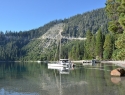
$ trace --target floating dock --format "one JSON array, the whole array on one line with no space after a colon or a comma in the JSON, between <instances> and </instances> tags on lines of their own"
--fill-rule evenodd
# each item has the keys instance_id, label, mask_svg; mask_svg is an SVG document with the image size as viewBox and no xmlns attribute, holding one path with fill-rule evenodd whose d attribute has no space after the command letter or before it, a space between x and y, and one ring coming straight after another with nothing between
<instances>
[{"instance_id":1,"label":"floating dock","mask_svg":"<svg viewBox=\"0 0 125 95\"><path fill-rule=\"evenodd\" d=\"M91 60L84 60L74 61L71 62L75 63L83 63L81 64L86 63L100 63L100 61L95 59Z\"/></svg>"}]
</instances>

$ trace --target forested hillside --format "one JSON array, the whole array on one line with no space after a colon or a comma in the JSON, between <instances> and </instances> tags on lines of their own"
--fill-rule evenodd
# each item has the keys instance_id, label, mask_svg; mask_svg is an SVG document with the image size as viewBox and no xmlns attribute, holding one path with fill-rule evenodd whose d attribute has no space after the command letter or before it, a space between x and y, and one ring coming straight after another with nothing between
<instances>
[{"instance_id":1,"label":"forested hillside","mask_svg":"<svg viewBox=\"0 0 125 95\"><path fill-rule=\"evenodd\" d=\"M56 20L52 21L47 24L36 29L28 30L30 31L18 31L20 32L12 31L6 31L4 34L1 30L0 35L0 61L21 60L23 61L28 60L58 60L58 44L59 32L62 30L61 34L65 37L83 37L89 37L89 35L87 36L87 31L90 31L92 36L90 38L92 39L96 39L94 37L96 36L97 32L97 31L101 31L103 36L102 35L103 45L104 43L105 36L108 32L108 26L107 24L109 20L108 19L105 12L104 8L99 9L95 10L88 12L82 14L78 14L72 17L62 20ZM87 59L92 58L97 56L95 53L95 52L96 51L90 52L90 50L87 50L89 46L87 43L88 42L90 45L89 41L91 41L87 38L87 39L88 40L86 41L72 40L62 39L62 49L61 54L62 58L69 58L73 60ZM98 57L99 55L102 59L103 54L99 54ZM90 55L88 54L93 53L95 54ZM92 43L93 40L91 40ZM90 46L93 47L95 46ZM92 51L92 47L91 50Z\"/></svg>"},{"instance_id":2,"label":"forested hillside","mask_svg":"<svg viewBox=\"0 0 125 95\"><path fill-rule=\"evenodd\" d=\"M109 20L108 19L105 12L104 8L101 9L93 10L94 11L83 13L85 14L77 14L77 15L70 18L66 20L64 20L65 24L66 24L64 30L63 34L69 36L80 37L78 36L83 37L87 36L86 35L86 31L90 30L94 35L101 26L102 31L105 33L109 32L107 30L108 25L107 24Z\"/></svg>"}]
</instances>

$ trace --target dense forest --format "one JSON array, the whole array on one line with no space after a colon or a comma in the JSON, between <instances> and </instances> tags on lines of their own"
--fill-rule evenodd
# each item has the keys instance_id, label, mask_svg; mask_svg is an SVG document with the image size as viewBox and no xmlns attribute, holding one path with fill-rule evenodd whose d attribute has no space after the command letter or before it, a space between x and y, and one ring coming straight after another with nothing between
<instances>
[{"instance_id":1,"label":"dense forest","mask_svg":"<svg viewBox=\"0 0 125 95\"><path fill-rule=\"evenodd\" d=\"M113 53L113 58L117 60L124 60L125 58L125 0L107 0L106 5L106 12L108 16L108 17L110 20L109 24L108 29L113 36L114 43L115 49Z\"/></svg>"},{"instance_id":2,"label":"dense forest","mask_svg":"<svg viewBox=\"0 0 125 95\"><path fill-rule=\"evenodd\" d=\"M82 14L78 14L72 17L62 20L55 20L48 23L36 29L34 29L27 31L6 31L4 34L1 30L0 35L0 61L18 61L18 60L23 61L27 61L48 60L58 60L59 58L58 53L59 55L59 46L58 41L53 40L49 38L51 36L53 37L58 35L54 34L54 32L58 32L61 26L62 31L61 34L66 37L72 37L79 38L77 37L88 38L85 40L70 40L63 38L61 41L61 58L68 58L72 60L77 60L88 59L97 58L101 60L103 59L106 60L113 60L124 59L124 55L120 54L120 52L123 53L122 50L124 51L123 47L124 41L120 40L124 38L124 36L119 34L125 34L123 33L124 29L124 24L121 17L118 12L112 12L116 14L112 14L111 12L116 10L114 10L109 7L114 7L114 3L110 3L111 1L113 2L115 0L110 0L106 2L106 8L102 8L88 12ZM45 33L46 35L48 38L45 38ZM119 41L121 41L121 43L119 46ZM120 3L117 4L120 6ZM114 20L115 17L115 22Z\"/></svg>"}]
</instances>

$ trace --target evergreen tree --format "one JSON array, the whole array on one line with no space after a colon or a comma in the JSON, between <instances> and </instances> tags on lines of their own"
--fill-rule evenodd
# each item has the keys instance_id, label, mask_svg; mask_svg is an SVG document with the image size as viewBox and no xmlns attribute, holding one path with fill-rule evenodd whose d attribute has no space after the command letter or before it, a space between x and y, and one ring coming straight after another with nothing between
<instances>
[{"instance_id":1,"label":"evergreen tree","mask_svg":"<svg viewBox=\"0 0 125 95\"><path fill-rule=\"evenodd\" d=\"M113 30L115 33L121 33L119 34L123 33L121 34L123 35L115 36L119 38L118 39L115 43L117 50L116 49L113 55L115 55L114 58L117 59L121 59L119 60L125 59L125 55L124 57L125 53L125 49L124 48L125 42L124 38L125 40L125 32L124 34L125 30L125 0L107 0L106 10L107 8L108 10L107 12L112 18L115 17L115 19L111 19L112 21L111 25L109 25L109 30ZM113 6L112 8L110 7ZM113 27L110 27L111 26Z\"/></svg>"},{"instance_id":2,"label":"evergreen tree","mask_svg":"<svg viewBox=\"0 0 125 95\"><path fill-rule=\"evenodd\" d=\"M111 34L107 34L105 40L103 48L104 48L103 55L103 59L111 59L113 51L113 43L112 39Z\"/></svg>"},{"instance_id":3,"label":"evergreen tree","mask_svg":"<svg viewBox=\"0 0 125 95\"><path fill-rule=\"evenodd\" d=\"M103 40L102 36L103 36L100 28L97 32L96 39L96 55L100 58L98 59L102 59L103 51Z\"/></svg>"},{"instance_id":4,"label":"evergreen tree","mask_svg":"<svg viewBox=\"0 0 125 95\"><path fill-rule=\"evenodd\" d=\"M117 34L118 33L122 33L123 31L123 30L119 22L118 21L119 17L119 13L121 10L120 6L119 8L121 0L107 0L106 3L106 9L105 7L108 17L109 17L111 21L110 20L108 30L113 33ZM119 3L119 1L120 1L120 2Z\"/></svg>"},{"instance_id":5,"label":"evergreen tree","mask_svg":"<svg viewBox=\"0 0 125 95\"><path fill-rule=\"evenodd\" d=\"M119 18L119 22L123 29L124 30L122 35L120 36L119 37L117 41L116 42L116 47L118 50L116 58L122 60L124 60L125 58L125 0L118 0L120 4L120 7L119 5L118 10L120 15Z\"/></svg>"},{"instance_id":6,"label":"evergreen tree","mask_svg":"<svg viewBox=\"0 0 125 95\"><path fill-rule=\"evenodd\" d=\"M117 59L124 60L125 60L125 31L118 39L115 44L116 44L117 50L117 56L116 54L115 59L119 60Z\"/></svg>"},{"instance_id":7,"label":"evergreen tree","mask_svg":"<svg viewBox=\"0 0 125 95\"><path fill-rule=\"evenodd\" d=\"M91 45L92 37L92 33L88 30L86 34L86 39L87 37L86 42L86 50L87 56L86 54L87 58L92 58L91 53Z\"/></svg>"},{"instance_id":8,"label":"evergreen tree","mask_svg":"<svg viewBox=\"0 0 125 95\"><path fill-rule=\"evenodd\" d=\"M95 58L96 54L95 49L96 51L96 38L94 34L92 37L90 48L92 58Z\"/></svg>"}]
</instances>

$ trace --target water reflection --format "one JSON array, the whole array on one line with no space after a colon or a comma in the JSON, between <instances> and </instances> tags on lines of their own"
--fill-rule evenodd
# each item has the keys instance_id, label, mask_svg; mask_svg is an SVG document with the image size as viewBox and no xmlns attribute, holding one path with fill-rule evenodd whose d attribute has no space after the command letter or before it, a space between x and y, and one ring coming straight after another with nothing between
<instances>
[{"instance_id":1,"label":"water reflection","mask_svg":"<svg viewBox=\"0 0 125 95\"><path fill-rule=\"evenodd\" d=\"M125 77L111 77L111 82L115 84L123 84L125 81Z\"/></svg>"},{"instance_id":2,"label":"water reflection","mask_svg":"<svg viewBox=\"0 0 125 95\"><path fill-rule=\"evenodd\" d=\"M6 91L6 90L2 88L1 90L0 88L0 95L39 95L36 93L26 93L18 92L10 91Z\"/></svg>"},{"instance_id":3,"label":"water reflection","mask_svg":"<svg viewBox=\"0 0 125 95\"><path fill-rule=\"evenodd\" d=\"M119 78L121 79L114 79L114 77L111 77L109 71L113 69L118 68L114 65L110 64L99 64L92 66L81 66L73 68L64 68L56 69L54 68L48 69L47 64L41 63L40 64L34 63L0 63L0 95L124 95L125 91L124 92L125 86L124 77ZM118 84L117 85L117 81L115 80L118 80Z\"/></svg>"},{"instance_id":4,"label":"water reflection","mask_svg":"<svg viewBox=\"0 0 125 95\"><path fill-rule=\"evenodd\" d=\"M119 84L121 81L121 77L111 77L111 79L112 83L117 84Z\"/></svg>"},{"instance_id":5,"label":"water reflection","mask_svg":"<svg viewBox=\"0 0 125 95\"><path fill-rule=\"evenodd\" d=\"M38 94L42 91L46 93L44 90L40 89L40 85L39 84L41 81L41 73L42 73L41 69L44 68L45 68L45 66L40 64L41 65L34 63L36 64L32 63L1 63L0 66L0 93L8 93L3 95L40 95L42 94ZM14 94L15 93L17 94Z\"/></svg>"}]
</instances>

